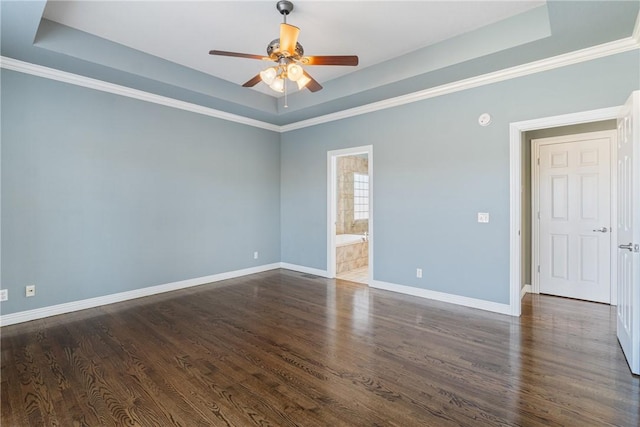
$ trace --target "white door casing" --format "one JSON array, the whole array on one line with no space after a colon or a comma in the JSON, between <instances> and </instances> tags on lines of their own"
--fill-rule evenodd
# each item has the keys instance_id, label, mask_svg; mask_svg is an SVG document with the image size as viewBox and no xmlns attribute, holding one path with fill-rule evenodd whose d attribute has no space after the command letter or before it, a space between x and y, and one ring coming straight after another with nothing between
<instances>
[{"instance_id":1,"label":"white door casing","mask_svg":"<svg viewBox=\"0 0 640 427\"><path fill-rule=\"evenodd\" d=\"M536 178L534 182L534 224L537 267L534 271L537 292L606 303L611 303L611 166L610 157L612 142L615 142L615 131L607 131L533 140L534 155L533 159Z\"/></svg>"},{"instance_id":2,"label":"white door casing","mask_svg":"<svg viewBox=\"0 0 640 427\"><path fill-rule=\"evenodd\" d=\"M510 209L509 278L509 302L511 316L521 316L521 300L524 295L521 280L521 271L523 256L521 245L522 211L522 193L523 189L522 170L523 157L522 153L524 133L528 131L615 119L619 116L620 107L610 107L599 109L546 117L510 123L509 127L510 179ZM612 263L618 262L614 256ZM612 273L617 270L612 267ZM612 209L616 207L614 202Z\"/></svg>"},{"instance_id":3,"label":"white door casing","mask_svg":"<svg viewBox=\"0 0 640 427\"><path fill-rule=\"evenodd\" d=\"M618 136L617 140L618 156L617 172L618 176L618 198L617 233L618 277L617 336L631 370L634 374L640 374L640 211L640 91L635 91L624 106L618 118Z\"/></svg>"}]
</instances>

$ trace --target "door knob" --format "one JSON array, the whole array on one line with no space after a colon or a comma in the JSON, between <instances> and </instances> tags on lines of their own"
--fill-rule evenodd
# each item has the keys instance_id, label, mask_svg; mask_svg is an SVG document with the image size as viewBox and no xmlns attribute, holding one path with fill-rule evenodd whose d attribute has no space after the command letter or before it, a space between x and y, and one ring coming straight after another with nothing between
<instances>
[{"instance_id":1,"label":"door knob","mask_svg":"<svg viewBox=\"0 0 640 427\"><path fill-rule=\"evenodd\" d=\"M607 227L602 227L599 229L595 229L591 231L596 232L600 232L605 233L609 230L608 229Z\"/></svg>"},{"instance_id":2,"label":"door knob","mask_svg":"<svg viewBox=\"0 0 640 427\"><path fill-rule=\"evenodd\" d=\"M627 244L623 244L618 246L618 248L622 249L626 249L630 251L640 252L640 245L631 243Z\"/></svg>"}]
</instances>

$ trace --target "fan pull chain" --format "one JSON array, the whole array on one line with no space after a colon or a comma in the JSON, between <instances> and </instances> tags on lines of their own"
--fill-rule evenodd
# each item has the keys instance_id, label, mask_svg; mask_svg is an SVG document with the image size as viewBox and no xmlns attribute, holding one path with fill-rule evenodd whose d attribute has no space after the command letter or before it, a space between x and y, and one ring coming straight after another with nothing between
<instances>
[{"instance_id":1,"label":"fan pull chain","mask_svg":"<svg viewBox=\"0 0 640 427\"><path fill-rule=\"evenodd\" d=\"M287 79L284 79L284 108L288 108L287 93Z\"/></svg>"}]
</instances>

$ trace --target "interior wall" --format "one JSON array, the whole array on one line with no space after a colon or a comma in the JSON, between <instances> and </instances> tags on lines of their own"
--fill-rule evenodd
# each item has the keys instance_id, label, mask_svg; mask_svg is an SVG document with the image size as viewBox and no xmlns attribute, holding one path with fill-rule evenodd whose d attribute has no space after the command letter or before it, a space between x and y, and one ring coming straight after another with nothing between
<instances>
[{"instance_id":1,"label":"interior wall","mask_svg":"<svg viewBox=\"0 0 640 427\"><path fill-rule=\"evenodd\" d=\"M374 252L373 280L509 304L509 124L518 121L622 105L632 91L639 88L640 58L636 50L371 113L289 132L282 135L281 186L282 261L323 270L327 269L326 248L327 151L362 145L373 145L375 154L373 178ZM486 111L494 118L490 126L480 127L476 119ZM489 212L490 223L477 223L477 212ZM423 279L416 278L416 268L423 268Z\"/></svg>"},{"instance_id":2,"label":"interior wall","mask_svg":"<svg viewBox=\"0 0 640 427\"><path fill-rule=\"evenodd\" d=\"M616 119L596 122L529 131L524 133L523 137L522 158L522 181L523 185L522 202L522 262L522 286L532 284L532 198L531 141L535 139L561 136L608 130L614 130L617 128Z\"/></svg>"},{"instance_id":3,"label":"interior wall","mask_svg":"<svg viewBox=\"0 0 640 427\"><path fill-rule=\"evenodd\" d=\"M2 69L1 187L2 289L9 289L9 300L1 305L5 314L281 261L326 270L327 150L375 144L375 263L374 280L504 303L509 302L509 122L621 105L632 91L638 89L640 56L637 50L587 62L278 135L272 132ZM490 127L478 127L477 117L485 111L494 117ZM36 298L24 298L24 285L36 284ZM477 224L477 212L490 212L489 224ZM415 268L423 268L423 279L415 278ZM261 257L254 261L252 252L259 251Z\"/></svg>"},{"instance_id":4,"label":"interior wall","mask_svg":"<svg viewBox=\"0 0 640 427\"><path fill-rule=\"evenodd\" d=\"M569 135L618 129L617 128L616 120L606 120L600 121L552 128L536 130L525 132L525 137L529 145L529 155L531 155L531 140L536 139Z\"/></svg>"},{"instance_id":5,"label":"interior wall","mask_svg":"<svg viewBox=\"0 0 640 427\"><path fill-rule=\"evenodd\" d=\"M2 70L1 124L2 288L9 290L9 300L2 303L2 315L6 314L278 262L280 257L280 135L276 133L180 110L10 71ZM24 298L25 285L36 284L36 297ZM260 252L256 261L254 251Z\"/></svg>"}]
</instances>

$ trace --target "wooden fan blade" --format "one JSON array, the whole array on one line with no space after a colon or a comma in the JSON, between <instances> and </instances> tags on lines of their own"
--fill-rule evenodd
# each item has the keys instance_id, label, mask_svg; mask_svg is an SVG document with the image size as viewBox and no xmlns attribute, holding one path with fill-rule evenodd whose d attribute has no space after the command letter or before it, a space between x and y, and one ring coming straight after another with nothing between
<instances>
[{"instance_id":1,"label":"wooden fan blade","mask_svg":"<svg viewBox=\"0 0 640 427\"><path fill-rule=\"evenodd\" d=\"M358 57L359 56L351 55L349 56L307 56L302 58L302 63L306 65L327 65L350 66L357 66L359 62Z\"/></svg>"},{"instance_id":2,"label":"wooden fan blade","mask_svg":"<svg viewBox=\"0 0 640 427\"><path fill-rule=\"evenodd\" d=\"M305 70L304 75L305 76L310 80L305 87L310 91L312 92L316 92L322 89L323 87L310 75L309 75Z\"/></svg>"},{"instance_id":3,"label":"wooden fan blade","mask_svg":"<svg viewBox=\"0 0 640 427\"><path fill-rule=\"evenodd\" d=\"M247 54L243 53L223 51L217 50L212 50L208 53L211 55L227 56L234 57L253 59L264 60L272 60L268 57L267 57L260 55Z\"/></svg>"},{"instance_id":4,"label":"wooden fan blade","mask_svg":"<svg viewBox=\"0 0 640 427\"><path fill-rule=\"evenodd\" d=\"M279 50L281 53L288 52L289 56L294 54L300 30L299 28L288 24L282 23L280 26L280 46Z\"/></svg>"},{"instance_id":5,"label":"wooden fan blade","mask_svg":"<svg viewBox=\"0 0 640 427\"><path fill-rule=\"evenodd\" d=\"M260 74L258 74L241 86L246 87L252 87L254 86L262 80Z\"/></svg>"}]
</instances>

